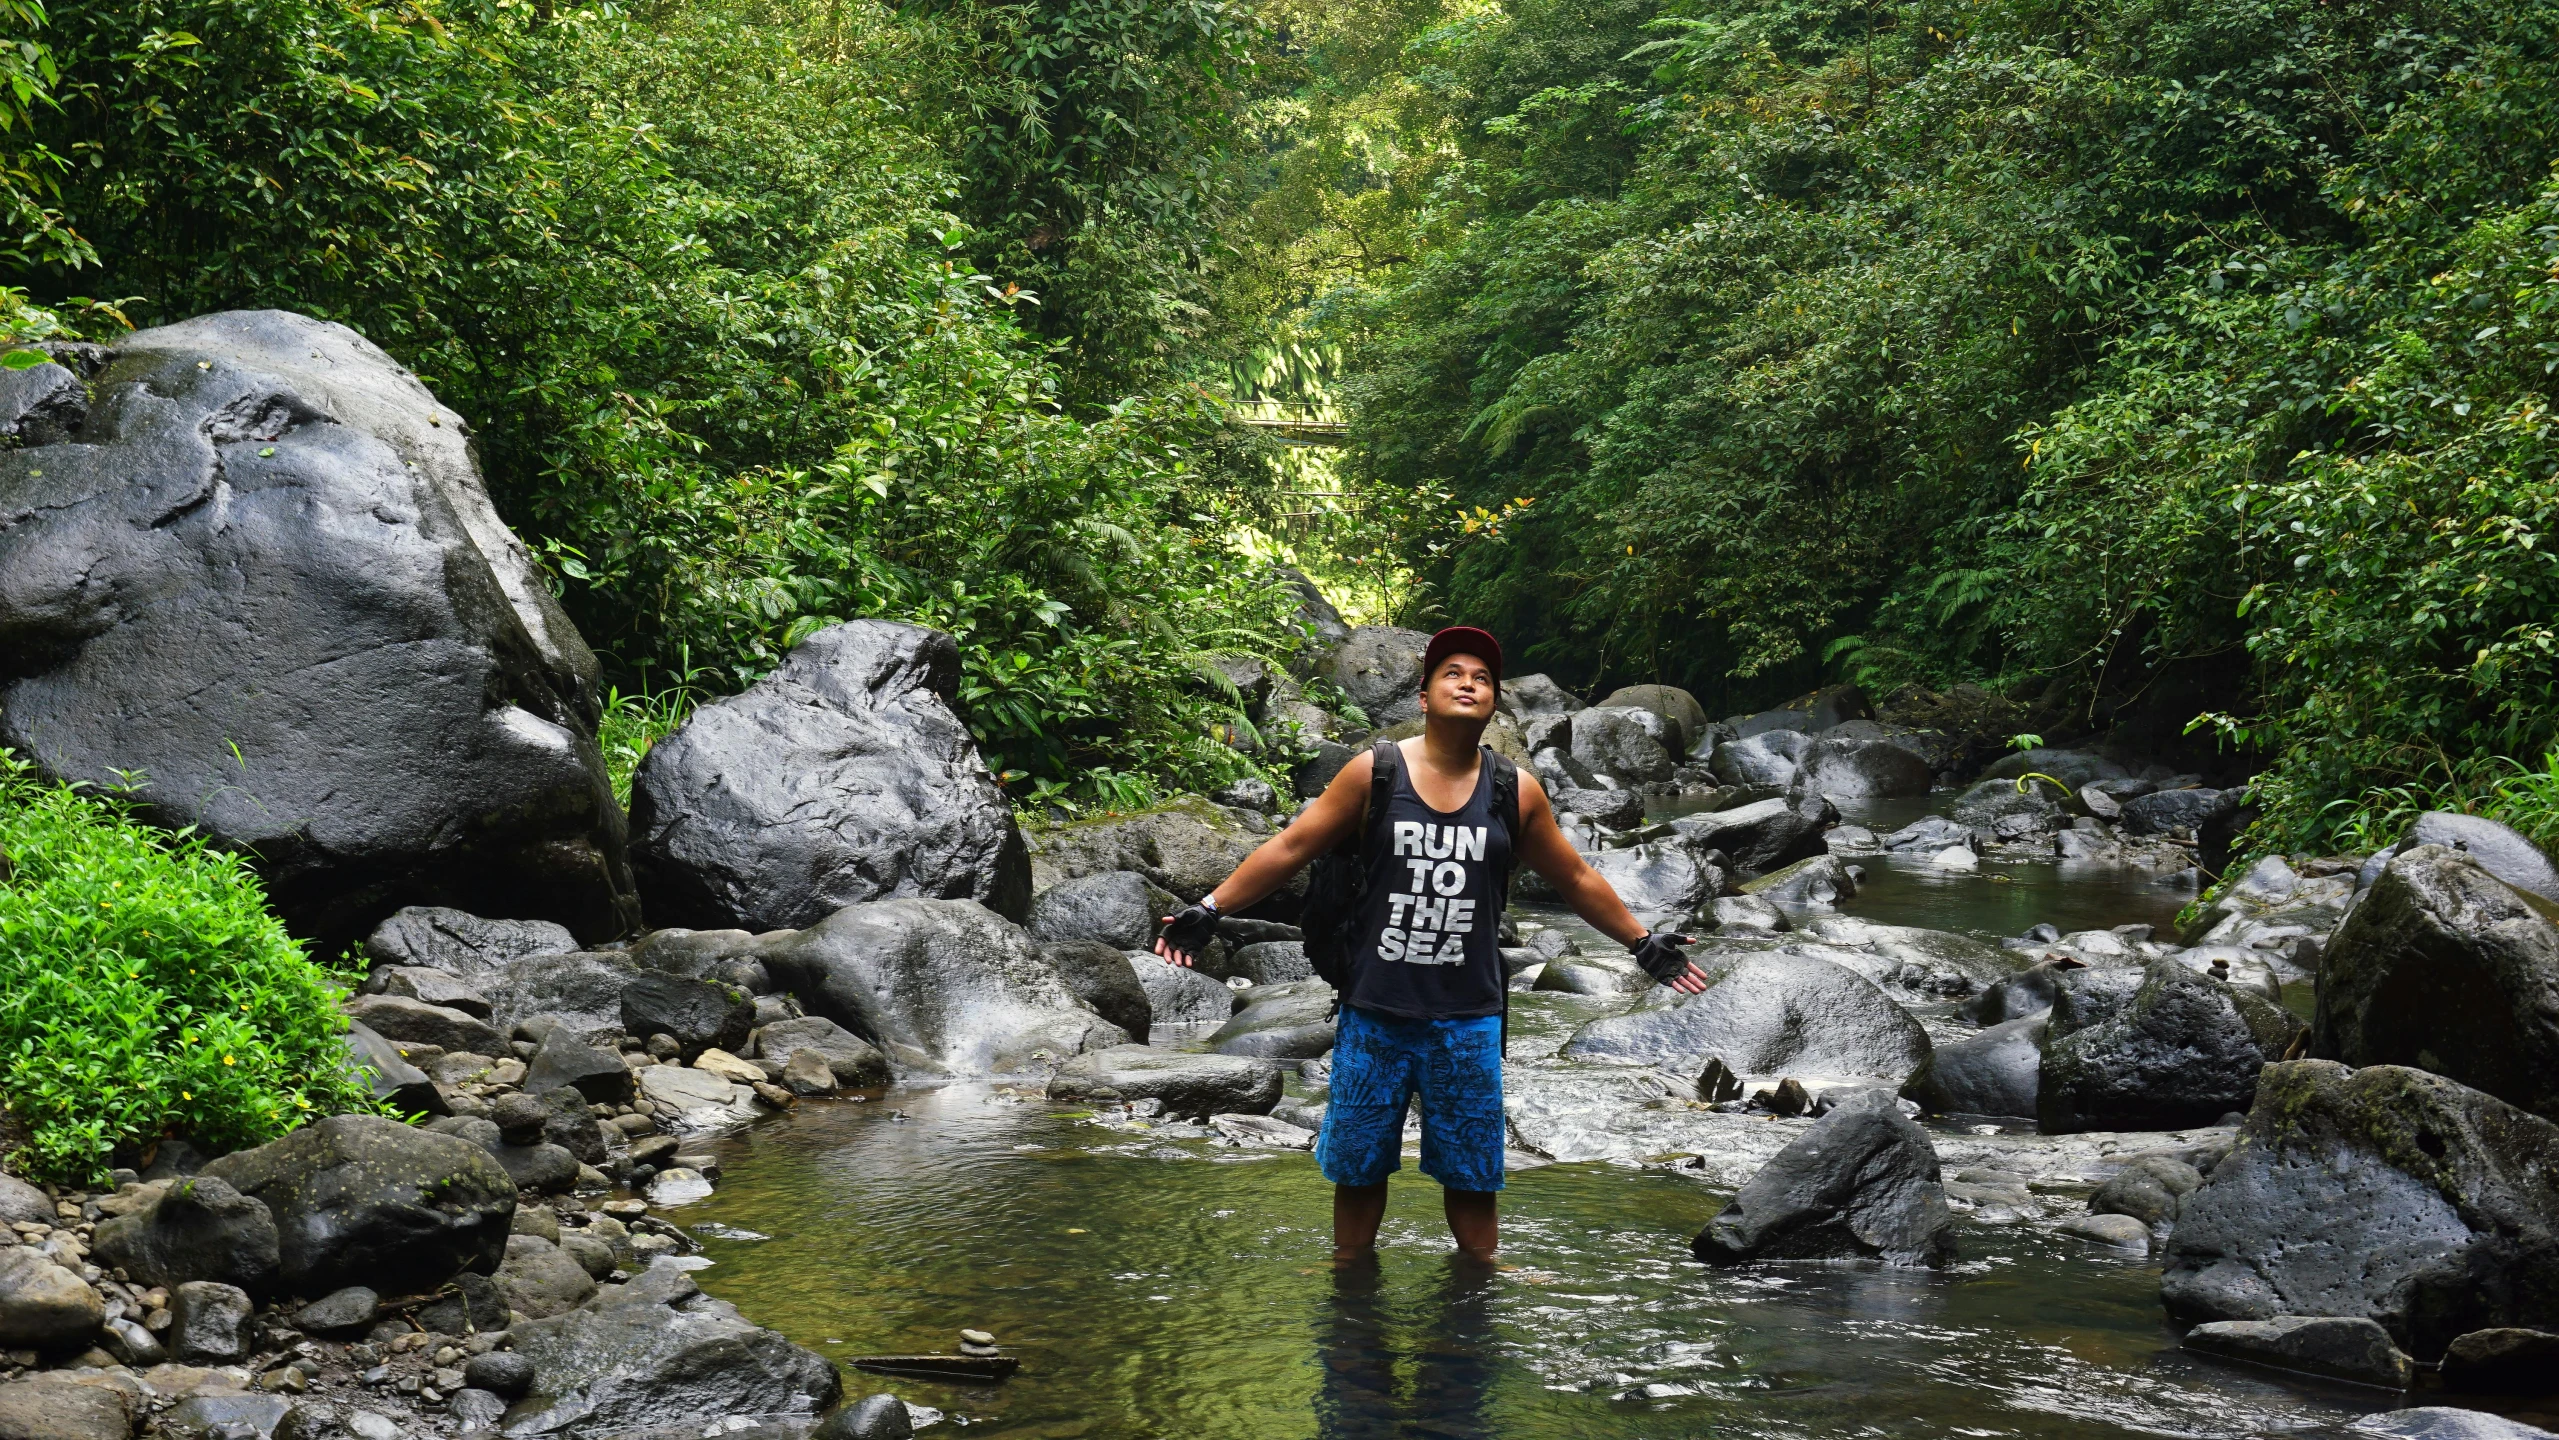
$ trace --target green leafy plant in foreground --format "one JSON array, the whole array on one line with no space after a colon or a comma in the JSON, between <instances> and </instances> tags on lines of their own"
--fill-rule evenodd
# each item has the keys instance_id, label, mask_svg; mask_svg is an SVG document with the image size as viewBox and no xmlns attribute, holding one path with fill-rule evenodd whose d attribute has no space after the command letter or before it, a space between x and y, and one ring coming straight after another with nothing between
<instances>
[{"instance_id":1,"label":"green leafy plant in foreground","mask_svg":"<svg viewBox=\"0 0 2559 1440\"><path fill-rule=\"evenodd\" d=\"M350 1070L337 978L310 960L265 907L262 888L243 861L184 831L172 836L134 823L114 797L39 781L26 763L0 751L0 1097L30 1134L17 1163L38 1176L93 1183L117 1160L172 1134L215 1149L263 1143L315 1115L375 1109L367 1086Z\"/></svg>"}]
</instances>

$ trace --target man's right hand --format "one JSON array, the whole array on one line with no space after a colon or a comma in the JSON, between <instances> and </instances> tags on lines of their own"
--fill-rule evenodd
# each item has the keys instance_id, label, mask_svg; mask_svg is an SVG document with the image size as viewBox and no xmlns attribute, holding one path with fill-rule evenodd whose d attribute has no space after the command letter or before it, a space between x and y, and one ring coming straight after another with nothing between
<instances>
[{"instance_id":1,"label":"man's right hand","mask_svg":"<svg viewBox=\"0 0 2559 1440\"><path fill-rule=\"evenodd\" d=\"M1172 916L1163 917L1163 928L1155 943L1154 952L1171 964L1188 967L1194 965L1198 956L1215 937L1218 917L1217 912L1197 904L1186 907Z\"/></svg>"}]
</instances>

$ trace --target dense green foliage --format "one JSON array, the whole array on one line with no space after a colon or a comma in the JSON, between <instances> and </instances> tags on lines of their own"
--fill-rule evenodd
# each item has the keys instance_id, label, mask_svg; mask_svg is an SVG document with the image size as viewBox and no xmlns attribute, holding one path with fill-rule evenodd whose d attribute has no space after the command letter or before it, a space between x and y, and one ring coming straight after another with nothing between
<instances>
[{"instance_id":1,"label":"dense green foliage","mask_svg":"<svg viewBox=\"0 0 2559 1440\"><path fill-rule=\"evenodd\" d=\"M1315 106L1310 167L1264 199L1247 238L1297 281L1278 295L1347 349L1360 482L1390 492L1446 488L1464 508L1533 497L1509 542L1416 561L1449 612L1503 627L1534 662L1584 681L1665 678L1739 707L1839 674L1879 684L1985 679L2042 702L2048 725L2215 713L2226 738L2273 762L2271 834L2315 845L2363 792L2474 754L2536 754L2559 738L2547 441L2559 115L2550 6L2293 0L1828 4L1828 0L1514 0L1497 11L1437 8L1348 97Z\"/></svg>"},{"instance_id":2,"label":"dense green foliage","mask_svg":"<svg viewBox=\"0 0 2559 1440\"><path fill-rule=\"evenodd\" d=\"M476 426L501 511L546 553L582 630L633 688L734 689L811 630L839 619L887 615L951 629L966 655L964 706L994 765L1028 795L1116 799L1232 777L1244 763L1208 733L1230 715L1199 662L1211 649L1269 653L1285 644L1283 599L1219 542L1241 478L1221 417L1192 399L1120 398L1112 378L1164 367L1062 369L1023 317L1047 311L970 260L982 245L1022 252L1024 225L1060 228L1060 279L1092 290L1040 324L1071 351L1119 348L1121 290L1176 293L1149 269L1199 185L1117 230L1080 212L1166 191L1165 168L1198 167L1227 40L1184 41L1133 11L1122 44L1170 45L1133 78L1115 55L1051 56L1035 80L987 76L982 30L1011 35L1030 20L1004 9L899 17L873 5L668 4L640 12L343 0L66 0L52 15L59 110L35 132L72 164L60 198L98 252L95 269L27 272L43 295L79 284L120 294L137 324L235 306L280 305L345 321L409 363ZM996 142L955 134L921 104L1005 106L1023 84L1065 96L1047 129L1055 153L1025 211L973 231L954 212L1009 182L950 168ZM1154 112L1123 116L1110 96L1162 93ZM1069 378L1097 401L1067 413Z\"/></svg>"},{"instance_id":3,"label":"dense green foliage","mask_svg":"<svg viewBox=\"0 0 2559 1440\"><path fill-rule=\"evenodd\" d=\"M265 909L262 889L239 857L209 850L191 835L168 836L131 821L112 798L36 782L25 763L0 750L0 1034L0 1091L31 1138L17 1162L36 1175L88 1184L167 1134L226 1149L261 1143L294 1127L309 1114L372 1109L369 1088L351 1072L337 985Z\"/></svg>"}]
</instances>

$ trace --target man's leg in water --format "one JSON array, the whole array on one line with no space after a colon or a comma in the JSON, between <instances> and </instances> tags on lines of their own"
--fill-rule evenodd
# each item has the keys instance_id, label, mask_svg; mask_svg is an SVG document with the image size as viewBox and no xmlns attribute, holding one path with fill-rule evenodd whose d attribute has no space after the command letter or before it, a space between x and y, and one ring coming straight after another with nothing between
<instances>
[{"instance_id":1,"label":"man's leg in water","mask_svg":"<svg viewBox=\"0 0 2559 1440\"><path fill-rule=\"evenodd\" d=\"M1497 1192L1443 1189L1445 1217L1459 1250L1472 1259L1484 1262L1493 1261L1498 1245Z\"/></svg>"},{"instance_id":2,"label":"man's leg in water","mask_svg":"<svg viewBox=\"0 0 2559 1440\"><path fill-rule=\"evenodd\" d=\"M1387 1184L1380 1182L1372 1185L1336 1185L1334 1204L1334 1257L1336 1261L1346 1261L1372 1255L1387 1201Z\"/></svg>"}]
</instances>

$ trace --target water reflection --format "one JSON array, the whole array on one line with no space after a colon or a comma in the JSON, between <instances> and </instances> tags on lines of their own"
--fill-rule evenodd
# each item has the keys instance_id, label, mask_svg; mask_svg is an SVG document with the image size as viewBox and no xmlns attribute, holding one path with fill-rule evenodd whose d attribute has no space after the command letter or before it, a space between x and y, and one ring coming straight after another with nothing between
<instances>
[{"instance_id":1,"label":"water reflection","mask_svg":"<svg viewBox=\"0 0 2559 1440\"><path fill-rule=\"evenodd\" d=\"M1486 1440L1499 1433L1487 1420L1487 1404L1496 1375L1496 1347L1491 1305L1497 1273L1490 1267L1452 1253L1442 1268L1440 1283L1408 1301L1398 1316L1380 1264L1373 1259L1337 1267L1322 1323L1316 1327L1316 1359L1324 1374L1315 1410L1318 1440L1400 1440L1404 1437L1431 1437L1435 1440Z\"/></svg>"}]
</instances>

